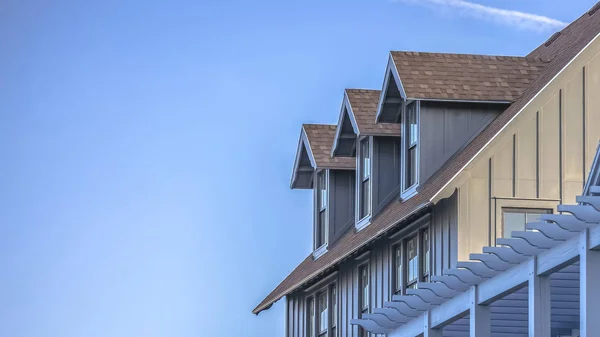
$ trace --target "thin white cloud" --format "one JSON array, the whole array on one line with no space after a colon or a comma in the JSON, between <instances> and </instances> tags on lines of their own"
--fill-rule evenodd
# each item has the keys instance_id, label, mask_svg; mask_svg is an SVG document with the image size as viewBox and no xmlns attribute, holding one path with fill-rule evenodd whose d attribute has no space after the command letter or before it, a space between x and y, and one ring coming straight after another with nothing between
<instances>
[{"instance_id":1,"label":"thin white cloud","mask_svg":"<svg viewBox=\"0 0 600 337\"><path fill-rule=\"evenodd\" d=\"M560 29L567 25L565 22L544 16L517 11L487 6L463 0L398 0L396 1L407 2L415 4L424 5L439 10L444 10L453 14L458 14L494 22L520 29L524 29L540 31Z\"/></svg>"}]
</instances>

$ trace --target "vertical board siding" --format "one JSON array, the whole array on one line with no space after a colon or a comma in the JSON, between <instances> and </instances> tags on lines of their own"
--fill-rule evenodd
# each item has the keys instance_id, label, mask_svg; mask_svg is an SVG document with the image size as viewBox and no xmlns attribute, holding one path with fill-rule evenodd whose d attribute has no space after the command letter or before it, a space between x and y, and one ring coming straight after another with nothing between
<instances>
[{"instance_id":1,"label":"vertical board siding","mask_svg":"<svg viewBox=\"0 0 600 337\"><path fill-rule=\"evenodd\" d=\"M563 137L562 148L564 161L562 162L564 175L564 194L563 203L574 203L576 195L580 193L583 187L583 183L582 179L585 168L583 167L584 147L582 135L583 115L583 104L582 100L583 90L583 68L570 79L565 88L563 102L564 108L562 125L563 127Z\"/></svg>"},{"instance_id":2,"label":"vertical board siding","mask_svg":"<svg viewBox=\"0 0 600 337\"><path fill-rule=\"evenodd\" d=\"M539 146L540 156L540 165L539 169L540 175L540 198L549 199L560 199L560 188L559 180L560 172L558 158L560 157L559 148L559 95L558 91L545 103L540 111L540 142Z\"/></svg>"},{"instance_id":3,"label":"vertical board siding","mask_svg":"<svg viewBox=\"0 0 600 337\"><path fill-rule=\"evenodd\" d=\"M523 127L518 130L516 138L516 153L514 157L516 161L514 165L516 169L514 178L516 187L515 194L522 198L536 198L538 193L537 190L537 155L531 155L537 153L537 121L536 114L531 114L527 120L523 121Z\"/></svg>"},{"instance_id":4,"label":"vertical board siding","mask_svg":"<svg viewBox=\"0 0 600 337\"><path fill-rule=\"evenodd\" d=\"M351 319L359 318L361 312L358 286L359 280L358 267L366 262L369 266L370 288L370 310L383 306L384 302L391 300L393 292L392 274L393 245L397 240L382 239L372 247L366 260L357 261L351 258L343 262L339 267L336 279L331 281L336 283L338 291L338 320L337 324L338 336L353 337L359 337L359 327L350 324ZM429 225L430 229L432 246L432 259L437 261L434 265L439 267L431 269L434 276L441 274L442 269L450 267L450 258L444 262L443 256L456 256L456 242L452 240L452 229L456 227L457 211L457 192L450 197L443 200L433 207ZM307 293L301 289L287 296L288 308L288 315L287 313L289 337L306 337L307 315L306 301L308 296L312 296L313 292Z\"/></svg>"},{"instance_id":5,"label":"vertical board siding","mask_svg":"<svg viewBox=\"0 0 600 337\"><path fill-rule=\"evenodd\" d=\"M464 260L472 253L477 252L492 239L502 235L502 208L510 203L516 207L555 208L559 202L574 203L584 183L586 172L590 168L600 137L600 83L600 43L595 43L564 71L519 114L503 130L466 168L454 185L448 187L459 189L459 233L457 238L459 250L457 259ZM489 187L484 187L481 171L484 162L491 162L488 174ZM487 227L488 239L478 234ZM491 192L486 197L482 191L487 189ZM481 200L485 199L487 207Z\"/></svg>"}]
</instances>

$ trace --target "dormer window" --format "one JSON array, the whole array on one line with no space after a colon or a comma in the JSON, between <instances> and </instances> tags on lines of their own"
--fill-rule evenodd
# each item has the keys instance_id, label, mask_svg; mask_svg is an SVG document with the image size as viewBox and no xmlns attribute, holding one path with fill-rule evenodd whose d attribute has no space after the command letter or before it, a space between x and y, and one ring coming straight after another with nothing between
<instances>
[{"instance_id":1,"label":"dormer window","mask_svg":"<svg viewBox=\"0 0 600 337\"><path fill-rule=\"evenodd\" d=\"M357 204L358 208L357 217L357 222L356 226L359 231L361 229L369 223L371 214L371 166L371 144L370 137L367 137L360 140L358 159L358 167L359 171L357 176L358 180L357 186L358 190L356 195L358 196Z\"/></svg>"},{"instance_id":2,"label":"dormer window","mask_svg":"<svg viewBox=\"0 0 600 337\"><path fill-rule=\"evenodd\" d=\"M402 199L408 198L416 193L416 188L418 184L418 148L419 132L418 117L419 103L417 100L406 105L403 121L405 138L404 136L403 157L404 159L403 172L404 170L403 179Z\"/></svg>"},{"instance_id":3,"label":"dormer window","mask_svg":"<svg viewBox=\"0 0 600 337\"><path fill-rule=\"evenodd\" d=\"M315 239L315 249L318 249L326 245L327 241L327 227L328 223L327 218L327 207L328 203L327 190L327 170L321 170L317 175L317 194L316 199L317 203L316 210L317 214L316 218Z\"/></svg>"}]
</instances>

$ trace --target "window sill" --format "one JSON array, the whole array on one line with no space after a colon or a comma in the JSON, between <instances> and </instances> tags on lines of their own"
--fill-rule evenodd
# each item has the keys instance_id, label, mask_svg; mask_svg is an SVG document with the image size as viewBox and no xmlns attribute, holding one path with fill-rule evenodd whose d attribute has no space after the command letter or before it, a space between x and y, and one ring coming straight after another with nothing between
<instances>
[{"instance_id":1,"label":"window sill","mask_svg":"<svg viewBox=\"0 0 600 337\"><path fill-rule=\"evenodd\" d=\"M367 215L369 216L366 216L362 219L358 221L355 225L356 232L359 232L370 224L371 216L372 215Z\"/></svg>"},{"instance_id":2,"label":"window sill","mask_svg":"<svg viewBox=\"0 0 600 337\"><path fill-rule=\"evenodd\" d=\"M313 252L313 259L315 260L322 256L323 255L328 251L328 247L327 243L318 248Z\"/></svg>"},{"instance_id":3,"label":"window sill","mask_svg":"<svg viewBox=\"0 0 600 337\"><path fill-rule=\"evenodd\" d=\"M402 202L403 202L409 199L415 195L417 194L417 190L418 184L416 184L414 185L408 189L402 192L401 195Z\"/></svg>"}]
</instances>

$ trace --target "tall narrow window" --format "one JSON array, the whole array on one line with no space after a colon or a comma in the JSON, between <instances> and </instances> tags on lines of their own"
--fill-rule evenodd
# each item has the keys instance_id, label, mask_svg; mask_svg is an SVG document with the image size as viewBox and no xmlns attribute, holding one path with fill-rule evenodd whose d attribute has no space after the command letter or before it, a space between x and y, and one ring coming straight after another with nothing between
<instances>
[{"instance_id":1,"label":"tall narrow window","mask_svg":"<svg viewBox=\"0 0 600 337\"><path fill-rule=\"evenodd\" d=\"M309 337L315 337L315 314L314 301L313 297L308 299L307 308L308 319L307 326L307 331L306 336Z\"/></svg>"},{"instance_id":2,"label":"tall narrow window","mask_svg":"<svg viewBox=\"0 0 600 337\"><path fill-rule=\"evenodd\" d=\"M537 222L542 214L548 214L552 213L552 209L543 209L521 208L503 208L503 238L510 238L513 231L524 231L526 228L526 224L530 222Z\"/></svg>"},{"instance_id":3,"label":"tall narrow window","mask_svg":"<svg viewBox=\"0 0 600 337\"><path fill-rule=\"evenodd\" d=\"M413 186L417 181L417 149L418 135L417 112L417 104L413 102L406 107L406 157L405 180L404 190L405 190Z\"/></svg>"},{"instance_id":4,"label":"tall narrow window","mask_svg":"<svg viewBox=\"0 0 600 337\"><path fill-rule=\"evenodd\" d=\"M402 248L400 244L394 248L394 293L397 294L401 294L402 290L402 269L403 265L402 260Z\"/></svg>"},{"instance_id":5,"label":"tall narrow window","mask_svg":"<svg viewBox=\"0 0 600 337\"><path fill-rule=\"evenodd\" d=\"M318 301L319 323L319 336L326 336L328 327L328 305L327 292L325 291L318 295Z\"/></svg>"},{"instance_id":6,"label":"tall narrow window","mask_svg":"<svg viewBox=\"0 0 600 337\"><path fill-rule=\"evenodd\" d=\"M359 215L360 219L367 217L371 212L371 193L370 186L371 164L371 159L369 139L368 138L361 140L360 145L360 199L359 206L360 210Z\"/></svg>"},{"instance_id":7,"label":"tall narrow window","mask_svg":"<svg viewBox=\"0 0 600 337\"><path fill-rule=\"evenodd\" d=\"M422 236L422 242L423 258L422 265L423 275L423 279L424 283L429 281L430 271L430 237L429 230L427 229L423 231Z\"/></svg>"},{"instance_id":8,"label":"tall narrow window","mask_svg":"<svg viewBox=\"0 0 600 337\"><path fill-rule=\"evenodd\" d=\"M406 245L407 267L407 288L415 289L417 285L418 277L418 263L417 241L417 237L407 240Z\"/></svg>"},{"instance_id":9,"label":"tall narrow window","mask_svg":"<svg viewBox=\"0 0 600 337\"><path fill-rule=\"evenodd\" d=\"M359 286L360 288L360 297L361 313L368 313L369 309L369 277L368 273L369 273L368 267L369 266L365 265L360 267L359 272L360 282Z\"/></svg>"},{"instance_id":10,"label":"tall narrow window","mask_svg":"<svg viewBox=\"0 0 600 337\"><path fill-rule=\"evenodd\" d=\"M327 181L326 171L320 171L317 177L317 186L318 190L317 197L317 209L318 213L317 218L317 232L316 249L322 246L326 243L327 235L327 211Z\"/></svg>"},{"instance_id":11,"label":"tall narrow window","mask_svg":"<svg viewBox=\"0 0 600 337\"><path fill-rule=\"evenodd\" d=\"M331 296L331 332L331 337L336 337L337 329L337 292L336 285L332 285L330 292Z\"/></svg>"}]
</instances>

